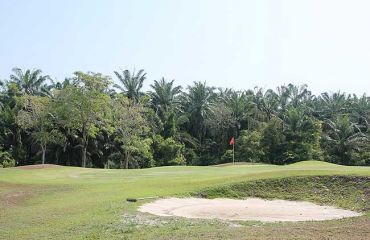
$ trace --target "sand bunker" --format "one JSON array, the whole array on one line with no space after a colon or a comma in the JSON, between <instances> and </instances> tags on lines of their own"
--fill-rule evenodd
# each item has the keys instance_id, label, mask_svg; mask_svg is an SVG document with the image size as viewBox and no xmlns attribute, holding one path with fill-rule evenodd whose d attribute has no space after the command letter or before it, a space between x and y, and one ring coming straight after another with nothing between
<instances>
[{"instance_id":1,"label":"sand bunker","mask_svg":"<svg viewBox=\"0 0 370 240\"><path fill-rule=\"evenodd\" d=\"M180 198L170 198L166 199L162 199L142 205L138 210L160 216L176 216L190 218L212 219L237 220L260 221L266 222L289 221L314 221L338 219L349 217L354 217L362 215L356 212L340 209L333 207L317 205L309 202L302 202L279 200L267 200L252 198L244 200L224 199Z\"/></svg>"}]
</instances>

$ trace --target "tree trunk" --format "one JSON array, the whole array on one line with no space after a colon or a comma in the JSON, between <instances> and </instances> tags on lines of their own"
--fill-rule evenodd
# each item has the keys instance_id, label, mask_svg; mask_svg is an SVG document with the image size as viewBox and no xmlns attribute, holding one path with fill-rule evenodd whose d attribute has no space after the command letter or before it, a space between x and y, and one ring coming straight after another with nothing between
<instances>
[{"instance_id":1,"label":"tree trunk","mask_svg":"<svg viewBox=\"0 0 370 240\"><path fill-rule=\"evenodd\" d=\"M55 156L56 158L56 164L59 165L59 153L57 149Z\"/></svg>"},{"instance_id":2,"label":"tree trunk","mask_svg":"<svg viewBox=\"0 0 370 240\"><path fill-rule=\"evenodd\" d=\"M82 147L83 145L82 152L82 167L86 167L87 158L86 154L87 156L87 147L89 144L89 140L87 132L86 124L83 124L82 129Z\"/></svg>"},{"instance_id":3,"label":"tree trunk","mask_svg":"<svg viewBox=\"0 0 370 240\"><path fill-rule=\"evenodd\" d=\"M42 164L45 164L45 158L46 150L46 146L44 145L41 146L42 150Z\"/></svg>"},{"instance_id":4,"label":"tree trunk","mask_svg":"<svg viewBox=\"0 0 370 240\"><path fill-rule=\"evenodd\" d=\"M86 168L87 156L87 145L83 147L82 158L82 167Z\"/></svg>"},{"instance_id":5,"label":"tree trunk","mask_svg":"<svg viewBox=\"0 0 370 240\"><path fill-rule=\"evenodd\" d=\"M87 162L87 153L88 141L88 137L86 132L84 130L83 133L83 144L82 161L82 167L86 168ZM82 128L85 129L85 127Z\"/></svg>"},{"instance_id":6,"label":"tree trunk","mask_svg":"<svg viewBox=\"0 0 370 240\"><path fill-rule=\"evenodd\" d=\"M128 166L129 162L129 151L126 151L125 165L125 169L129 169L128 168L129 164Z\"/></svg>"},{"instance_id":7,"label":"tree trunk","mask_svg":"<svg viewBox=\"0 0 370 240\"><path fill-rule=\"evenodd\" d=\"M120 157L120 164L119 168L122 169L124 169L125 163L126 155L122 155L122 157Z\"/></svg>"}]
</instances>

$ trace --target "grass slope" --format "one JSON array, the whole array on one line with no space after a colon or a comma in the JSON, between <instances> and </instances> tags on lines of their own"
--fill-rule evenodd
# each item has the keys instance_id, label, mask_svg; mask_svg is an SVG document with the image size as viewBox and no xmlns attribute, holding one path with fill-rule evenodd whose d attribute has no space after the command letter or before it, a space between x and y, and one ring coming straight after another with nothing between
<instances>
[{"instance_id":1,"label":"grass slope","mask_svg":"<svg viewBox=\"0 0 370 240\"><path fill-rule=\"evenodd\" d=\"M365 212L370 211L370 177L338 176L302 176L298 177L291 177L279 179L269 179L250 181L239 183L204 189L191 195L204 198L234 198L241 199L249 197L254 197L268 199L300 200L308 201L324 205L335 206L351 210Z\"/></svg>"},{"instance_id":2,"label":"grass slope","mask_svg":"<svg viewBox=\"0 0 370 240\"><path fill-rule=\"evenodd\" d=\"M243 223L243 227L235 227L231 224L218 221L209 221L179 219L173 218L164 220L160 218L136 213L137 204L128 203L124 200L129 197L165 196L185 194L191 192L198 192L205 188L216 187L221 185L265 179L280 179L297 176L332 176L336 175L365 176L370 176L370 167L347 167L316 161L308 161L286 166L262 165L244 165L220 167L164 167L148 169L124 170L88 169L72 167L53 167L41 169L0 169L0 239L172 239L176 238L199 239L209 238L216 239L236 238L241 239L279 239L300 237L310 239L314 237L311 233L315 232L320 237L334 237L339 238L366 239L361 237L370 236L369 227L369 215L361 218L317 223L277 224ZM356 226L356 231L348 231Z\"/></svg>"}]
</instances>

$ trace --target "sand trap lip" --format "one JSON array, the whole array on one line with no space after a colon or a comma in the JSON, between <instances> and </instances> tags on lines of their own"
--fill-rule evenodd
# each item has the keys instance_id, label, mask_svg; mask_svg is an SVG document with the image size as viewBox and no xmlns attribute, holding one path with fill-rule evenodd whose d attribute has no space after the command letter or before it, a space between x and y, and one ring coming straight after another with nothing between
<instances>
[{"instance_id":1,"label":"sand trap lip","mask_svg":"<svg viewBox=\"0 0 370 240\"><path fill-rule=\"evenodd\" d=\"M283 221L287 222L306 221L319 221L361 216L363 214L352 211L340 209L334 207L317 205L309 202L278 200L267 200L255 198L251 198L243 200L227 199L212 199L190 198L166 198L142 205L138 211L149 213L160 216L174 216L190 218L211 219L236 220L272 222L276 222Z\"/></svg>"}]
</instances>

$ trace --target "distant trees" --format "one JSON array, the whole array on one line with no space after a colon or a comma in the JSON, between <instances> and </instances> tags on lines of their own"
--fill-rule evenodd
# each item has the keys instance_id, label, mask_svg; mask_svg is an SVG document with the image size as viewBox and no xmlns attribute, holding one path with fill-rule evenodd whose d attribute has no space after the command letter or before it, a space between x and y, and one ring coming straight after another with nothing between
<instances>
[{"instance_id":1,"label":"distant trees","mask_svg":"<svg viewBox=\"0 0 370 240\"><path fill-rule=\"evenodd\" d=\"M183 89L172 80L161 79L152 81L150 92L143 92L142 88L147 76L144 70L134 71L124 70L113 72L119 84L114 84L111 78L100 73L86 72L76 72L62 82L55 82L39 70L25 70L14 68L8 79L0 81L0 163L0 167L38 163L54 163L66 165L77 165L85 167L136 168L183 164L206 165L232 161L232 154L229 144L230 137L235 137L235 161L265 162L275 164L285 164L312 159L321 160L348 165L370 165L369 125L370 121L370 99L367 95L360 96L341 93L323 93L317 96L313 95L306 85L297 85L291 84L280 86L275 90L256 88L245 91L237 91L212 87L203 82L195 82Z\"/></svg>"}]
</instances>

